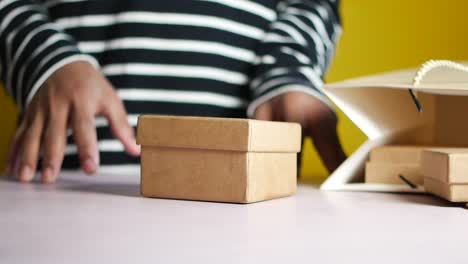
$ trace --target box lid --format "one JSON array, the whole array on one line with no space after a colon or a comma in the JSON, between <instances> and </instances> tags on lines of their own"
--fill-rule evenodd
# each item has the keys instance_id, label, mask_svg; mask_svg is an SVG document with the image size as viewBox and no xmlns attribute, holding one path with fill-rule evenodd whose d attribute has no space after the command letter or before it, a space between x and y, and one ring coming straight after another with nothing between
<instances>
[{"instance_id":1,"label":"box lid","mask_svg":"<svg viewBox=\"0 0 468 264\"><path fill-rule=\"evenodd\" d=\"M299 124L293 123L264 121L244 119L200 117L164 116L158 115L142 115L138 117L137 139L137 143L141 145L167 147L208 149L240 151L263 152L299 152L301 147L301 128Z\"/></svg>"},{"instance_id":2,"label":"box lid","mask_svg":"<svg viewBox=\"0 0 468 264\"><path fill-rule=\"evenodd\" d=\"M468 149L464 148L436 148L424 151L423 156L423 162L422 164L425 176L449 184L468 184Z\"/></svg>"},{"instance_id":3,"label":"box lid","mask_svg":"<svg viewBox=\"0 0 468 264\"><path fill-rule=\"evenodd\" d=\"M372 162L377 162L400 163L419 163L421 158L422 152L425 149L429 146L392 145L385 145L372 149L369 159Z\"/></svg>"}]
</instances>

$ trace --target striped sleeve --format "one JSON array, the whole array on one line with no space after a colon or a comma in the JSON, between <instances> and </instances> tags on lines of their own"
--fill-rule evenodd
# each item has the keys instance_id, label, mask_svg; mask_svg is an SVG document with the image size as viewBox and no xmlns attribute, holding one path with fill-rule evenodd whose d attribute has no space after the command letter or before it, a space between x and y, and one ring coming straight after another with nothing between
<instances>
[{"instance_id":1,"label":"striped sleeve","mask_svg":"<svg viewBox=\"0 0 468 264\"><path fill-rule=\"evenodd\" d=\"M327 100L321 89L323 85L323 77L333 56L336 41L341 33L340 21L338 9L338 0L283 0L278 6L278 17L270 24L270 28L263 39L257 51L257 62L254 77L250 84L250 91L252 100L247 110L247 115L252 118L258 106L276 96L291 91L301 91L316 97L328 104Z\"/></svg>"},{"instance_id":2,"label":"striped sleeve","mask_svg":"<svg viewBox=\"0 0 468 264\"><path fill-rule=\"evenodd\" d=\"M22 109L28 104L41 85L45 82L48 77L61 67L73 61L88 61L97 67L98 63L94 58L79 51L72 37L66 34L50 21L46 9L35 0L2 0L0 3L0 76L6 90L15 100L19 108Z\"/></svg>"}]
</instances>

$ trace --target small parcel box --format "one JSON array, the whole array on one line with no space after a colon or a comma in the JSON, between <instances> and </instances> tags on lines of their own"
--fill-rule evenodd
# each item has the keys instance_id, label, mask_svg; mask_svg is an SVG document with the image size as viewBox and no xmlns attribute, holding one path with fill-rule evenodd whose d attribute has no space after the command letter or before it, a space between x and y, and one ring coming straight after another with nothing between
<instances>
[{"instance_id":1,"label":"small parcel box","mask_svg":"<svg viewBox=\"0 0 468 264\"><path fill-rule=\"evenodd\" d=\"M324 91L330 98L367 136L368 140L359 147L321 186L321 190L350 190L396 192L423 192L424 188L420 185L416 188L412 187L407 184L373 184L364 182L364 169L370 153L373 149L383 145L400 145L441 147L468 147L468 123L465 119L468 112L468 64L445 61L431 61L418 68L373 75L325 85Z\"/></svg>"},{"instance_id":2,"label":"small parcel box","mask_svg":"<svg viewBox=\"0 0 468 264\"><path fill-rule=\"evenodd\" d=\"M443 148L439 149L429 149L423 152L421 167L422 167L424 178L424 186L426 191L453 202L468 202L468 149L464 148Z\"/></svg>"},{"instance_id":3,"label":"small parcel box","mask_svg":"<svg viewBox=\"0 0 468 264\"><path fill-rule=\"evenodd\" d=\"M384 146L375 148L371 150L369 160L366 164L365 171L365 183L371 183L403 184L423 185L423 176L421 172L420 163L422 153L425 147L415 146L407 146L392 145L388 146Z\"/></svg>"},{"instance_id":4,"label":"small parcel box","mask_svg":"<svg viewBox=\"0 0 468 264\"><path fill-rule=\"evenodd\" d=\"M240 119L193 117L143 115L138 118L137 143L141 145L141 191L143 196L151 197L241 203L249 203L291 195L296 192L297 169L297 155L301 147L301 128L299 124Z\"/></svg>"}]
</instances>

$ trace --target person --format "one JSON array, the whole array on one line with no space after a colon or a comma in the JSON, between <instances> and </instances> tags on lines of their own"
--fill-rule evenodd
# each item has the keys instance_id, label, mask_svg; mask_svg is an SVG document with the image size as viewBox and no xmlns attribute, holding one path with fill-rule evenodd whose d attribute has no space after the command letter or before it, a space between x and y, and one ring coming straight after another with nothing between
<instances>
[{"instance_id":1,"label":"person","mask_svg":"<svg viewBox=\"0 0 468 264\"><path fill-rule=\"evenodd\" d=\"M1 0L0 5L0 74L6 90L15 101L21 113L19 125L12 139L8 153L8 170L23 182L30 182L38 169L43 182L54 182L62 168L79 168L91 175L101 166L119 166L138 163L139 149L135 142L134 129L138 115L142 113L250 118L301 123L305 136L311 136L326 167L332 172L345 158L336 131L337 117L322 91L323 77L333 56L335 44L341 31L337 0L178 0L166 1L144 0L118 0L110 1L88 0Z\"/></svg>"}]
</instances>

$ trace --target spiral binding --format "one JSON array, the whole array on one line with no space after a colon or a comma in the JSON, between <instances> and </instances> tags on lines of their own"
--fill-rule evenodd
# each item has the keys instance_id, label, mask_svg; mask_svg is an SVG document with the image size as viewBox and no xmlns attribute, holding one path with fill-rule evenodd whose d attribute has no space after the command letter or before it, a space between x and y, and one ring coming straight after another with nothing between
<instances>
[{"instance_id":1,"label":"spiral binding","mask_svg":"<svg viewBox=\"0 0 468 264\"><path fill-rule=\"evenodd\" d=\"M429 60L422 64L418 71L417 72L413 80L413 86L415 87L419 85L424 77L431 71L437 68L445 67L448 68L461 71L468 72L468 67L459 63L447 60Z\"/></svg>"},{"instance_id":2,"label":"spiral binding","mask_svg":"<svg viewBox=\"0 0 468 264\"><path fill-rule=\"evenodd\" d=\"M422 64L418 71L417 71L413 80L413 87L417 87L421 82L424 77L431 71L437 68L445 67L448 68L461 71L468 73L468 67L464 65L452 61L446 60L429 60ZM410 95L419 113L423 111L422 106L416 94L413 89L409 89Z\"/></svg>"}]
</instances>

